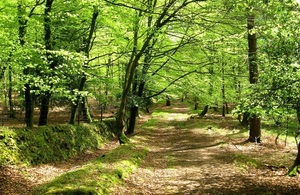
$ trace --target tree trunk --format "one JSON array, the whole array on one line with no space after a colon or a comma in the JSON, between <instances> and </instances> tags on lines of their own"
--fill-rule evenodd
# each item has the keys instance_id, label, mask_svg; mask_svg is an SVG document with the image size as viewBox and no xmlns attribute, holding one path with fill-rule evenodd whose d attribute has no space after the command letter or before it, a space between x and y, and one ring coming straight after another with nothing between
<instances>
[{"instance_id":1,"label":"tree trunk","mask_svg":"<svg viewBox=\"0 0 300 195\"><path fill-rule=\"evenodd\" d=\"M125 120L126 110L127 96L130 91L131 86L134 82L134 77L136 74L136 68L138 67L139 61L149 44L150 40L151 39L147 39L140 51L137 54L138 39L139 23L140 18L139 18L141 13L140 13L135 17L137 17L134 23L133 43L133 47L131 56L126 68L124 83L121 101L119 109L117 114L116 121L116 130L120 145L121 144L128 142L128 139L125 134L124 122ZM133 114L131 117L135 117ZM133 130L129 130L132 131L133 133ZM130 127L133 128L135 127Z\"/></svg>"},{"instance_id":2,"label":"tree trunk","mask_svg":"<svg viewBox=\"0 0 300 195\"><path fill-rule=\"evenodd\" d=\"M8 70L8 78L9 82L8 91L9 107L9 118L15 118L15 114L13 102L12 93L12 68L10 64L9 63Z\"/></svg>"},{"instance_id":3,"label":"tree trunk","mask_svg":"<svg viewBox=\"0 0 300 195\"><path fill-rule=\"evenodd\" d=\"M261 139L260 140L261 130L261 123L260 118L256 117L257 116L252 116L252 118L251 116L249 120L250 132L249 141L251 142L260 143Z\"/></svg>"},{"instance_id":4,"label":"tree trunk","mask_svg":"<svg viewBox=\"0 0 300 195\"><path fill-rule=\"evenodd\" d=\"M245 127L247 127L249 124L249 118L250 114L247 112L246 111L243 115L243 120L242 118L241 124ZM239 117L241 117L240 114Z\"/></svg>"},{"instance_id":5,"label":"tree trunk","mask_svg":"<svg viewBox=\"0 0 300 195\"><path fill-rule=\"evenodd\" d=\"M166 106L171 106L171 101L169 97L167 96L166 102Z\"/></svg>"},{"instance_id":6,"label":"tree trunk","mask_svg":"<svg viewBox=\"0 0 300 195\"><path fill-rule=\"evenodd\" d=\"M226 105L227 104L223 103L222 110L222 116L225 117L226 115Z\"/></svg>"},{"instance_id":7,"label":"tree trunk","mask_svg":"<svg viewBox=\"0 0 300 195\"><path fill-rule=\"evenodd\" d=\"M50 15L52 7L52 4L54 0L46 0L46 5L44 9L44 39L45 43L46 55L48 63L50 70L54 71L53 70L57 65L57 59L50 53L53 49L52 43L52 39L51 22ZM46 90L45 94L41 95L41 100L40 115L38 125L40 126L47 125L48 120L49 106L51 96L51 92Z\"/></svg>"},{"instance_id":8,"label":"tree trunk","mask_svg":"<svg viewBox=\"0 0 300 195\"><path fill-rule=\"evenodd\" d=\"M90 115L89 107L87 99L87 97L82 97L82 101L80 105L81 109L82 117L82 121L88 123L92 122L91 113Z\"/></svg>"},{"instance_id":9,"label":"tree trunk","mask_svg":"<svg viewBox=\"0 0 300 195\"><path fill-rule=\"evenodd\" d=\"M135 71L139 64L141 58L149 48L151 44L151 41L153 41L157 33L167 24L172 21L175 16L178 12L190 3L183 3L170 16L170 8L174 7L174 1L171 1L166 4L164 11L161 14L157 15L155 22L152 23L151 20L152 20L151 15L147 19L151 18L148 22L148 25L153 24L149 29L145 38L141 44L137 44L138 40L140 40L138 34L140 22L140 16L142 15L142 11L139 12L134 25L134 37L133 42L134 40L134 46L131 57L127 65L125 73L124 85L119 110L116 119L117 135L121 144L124 137L124 128L125 108L128 94L130 90L135 72ZM151 11L155 6L157 1L153 1L153 5L149 0L149 13L150 13L154 13ZM141 46L137 51L137 45Z\"/></svg>"},{"instance_id":10,"label":"tree trunk","mask_svg":"<svg viewBox=\"0 0 300 195\"><path fill-rule=\"evenodd\" d=\"M228 104L229 103L225 102L226 114L229 114L229 109Z\"/></svg>"},{"instance_id":11,"label":"tree trunk","mask_svg":"<svg viewBox=\"0 0 300 195\"><path fill-rule=\"evenodd\" d=\"M39 119L38 126L42 126L47 125L48 120L49 106L51 95L49 92L45 92L47 93L43 95L42 94L41 99L40 115Z\"/></svg>"},{"instance_id":12,"label":"tree trunk","mask_svg":"<svg viewBox=\"0 0 300 195\"><path fill-rule=\"evenodd\" d=\"M138 113L138 107L136 106L132 106L130 109L130 115L128 128L126 133L129 134L133 134L134 132L136 122L136 118Z\"/></svg>"},{"instance_id":13,"label":"tree trunk","mask_svg":"<svg viewBox=\"0 0 300 195\"><path fill-rule=\"evenodd\" d=\"M256 84L258 80L258 73L257 56L256 58L257 52L257 44L256 33L251 31L255 30L254 29L255 25L255 20L254 16L250 15L247 19L248 39L248 48L249 72L249 78L250 84ZM253 115L252 117L251 115L249 122L250 124L249 141L258 143L260 142L261 132L261 127L260 122L261 124L260 118L255 115Z\"/></svg>"},{"instance_id":14,"label":"tree trunk","mask_svg":"<svg viewBox=\"0 0 300 195\"><path fill-rule=\"evenodd\" d=\"M25 87L25 121L26 125L28 128L32 128L33 126L34 107L34 94L31 94L30 89L30 87L28 83L24 85Z\"/></svg>"},{"instance_id":15,"label":"tree trunk","mask_svg":"<svg viewBox=\"0 0 300 195\"><path fill-rule=\"evenodd\" d=\"M223 103L222 110L222 116L225 117L226 115L226 104L225 89L225 64L223 60L222 65L222 91L221 89L222 95L222 99Z\"/></svg>"},{"instance_id":16,"label":"tree trunk","mask_svg":"<svg viewBox=\"0 0 300 195\"><path fill-rule=\"evenodd\" d=\"M197 114L201 117L204 117L208 111L209 106L207 105L206 105L203 110L200 114Z\"/></svg>"},{"instance_id":17,"label":"tree trunk","mask_svg":"<svg viewBox=\"0 0 300 195\"><path fill-rule=\"evenodd\" d=\"M24 100L25 98L25 119L26 127L31 128L33 127L34 106L34 94L31 94L31 88L29 83L28 82L24 84L25 95ZM23 2L19 2L18 5L18 19L19 27L18 31L19 35L18 36L20 44L23 47L25 44L25 38L27 25L28 21L27 17L24 17L25 11L26 11L26 7L21 3ZM24 75L28 75L30 73L29 72L28 68L24 68L23 73Z\"/></svg>"},{"instance_id":18,"label":"tree trunk","mask_svg":"<svg viewBox=\"0 0 300 195\"><path fill-rule=\"evenodd\" d=\"M79 94L76 98L75 102L72 104L71 109L71 113L70 117L69 124L75 124L76 111L77 111L79 103L80 105L80 100L81 96ZM82 91L84 87L84 85L86 81L86 77L84 74L80 80L80 84L78 88L79 91ZM80 117L79 115L78 117Z\"/></svg>"},{"instance_id":19,"label":"tree trunk","mask_svg":"<svg viewBox=\"0 0 300 195\"><path fill-rule=\"evenodd\" d=\"M199 103L197 101L194 106L194 110L198 110Z\"/></svg>"},{"instance_id":20,"label":"tree trunk","mask_svg":"<svg viewBox=\"0 0 300 195\"><path fill-rule=\"evenodd\" d=\"M300 125L300 105L298 102L296 109L297 116L298 122L299 127Z\"/></svg>"},{"instance_id":21,"label":"tree trunk","mask_svg":"<svg viewBox=\"0 0 300 195\"><path fill-rule=\"evenodd\" d=\"M95 32L96 26L96 21L99 14L98 8L94 6L94 10L91 22L91 25L88 37L87 39L84 39L84 47L79 50L79 52L84 52L87 58L89 58L89 53L92 41L93 33ZM77 96L74 104L72 104L71 111L70 119L69 122L70 124L74 124L75 122L76 111L77 111L81 96L79 96L81 95ZM84 87L85 84L87 79L85 73L83 73L81 78L80 80L80 84L78 88L79 93L80 92L83 91ZM87 105L83 105L83 112L84 118L86 118L90 123L91 119L88 110ZM88 66L88 62L85 62L85 66L87 67ZM83 97L83 104L85 104L85 100Z\"/></svg>"},{"instance_id":22,"label":"tree trunk","mask_svg":"<svg viewBox=\"0 0 300 195\"><path fill-rule=\"evenodd\" d=\"M298 143L297 139L300 133L300 131L298 131L295 136L295 138L297 145L298 153L297 151L297 156L292 167L289 170L288 175L291 176L295 176L299 174L300 158L300 142Z\"/></svg>"}]
</instances>

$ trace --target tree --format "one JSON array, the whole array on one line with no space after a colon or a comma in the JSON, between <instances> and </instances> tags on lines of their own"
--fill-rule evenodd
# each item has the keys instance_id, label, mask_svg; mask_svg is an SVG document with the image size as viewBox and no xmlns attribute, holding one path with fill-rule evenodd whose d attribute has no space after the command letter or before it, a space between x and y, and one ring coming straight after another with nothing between
<instances>
[{"instance_id":1,"label":"tree","mask_svg":"<svg viewBox=\"0 0 300 195\"><path fill-rule=\"evenodd\" d=\"M258 73L257 56L256 58L257 52L257 44L255 28L255 18L253 15L249 15L247 19L248 39L248 46L249 50L248 54L249 66L249 78L250 84L256 84L258 81ZM252 142L260 143L261 131L261 124L260 119L256 114L252 114L249 119L250 130L249 133L249 141Z\"/></svg>"},{"instance_id":2,"label":"tree","mask_svg":"<svg viewBox=\"0 0 300 195\"><path fill-rule=\"evenodd\" d=\"M117 135L121 144L127 140L124 134L124 127L125 115L126 111L125 109L127 100L127 96L130 90L133 80L136 68L138 67L140 60L144 54L151 42L156 36L167 24L171 23L178 13L185 8L190 4L197 2L202 0L185 0L179 3L175 0L170 0L172 1L166 2L159 6L159 10L154 11L147 14L152 14L156 16L154 20L153 25L151 29L147 29L149 32L144 39L140 45L141 45L139 49L136 53L132 52L132 56L127 65L126 70L125 77L120 106L116 118L116 123ZM133 6L124 4L120 4L109 1L106 1L112 4L128 8L132 8L138 10L145 11L141 8L134 8Z\"/></svg>"},{"instance_id":3,"label":"tree","mask_svg":"<svg viewBox=\"0 0 300 195\"><path fill-rule=\"evenodd\" d=\"M96 21L99 14L98 8L95 6L94 5L94 10L91 21L90 30L87 38L83 38L84 42L82 47L80 48L79 52L83 52L87 59L85 64L84 67L88 67L89 53L91 49L93 36L94 33L96 28ZM81 99L82 103L82 104L86 104L86 98L82 98L80 94L76 97L76 99L73 105L72 106L71 111L70 124L74 124L75 114ZM80 82L78 89L79 92L83 91L85 83L87 79L86 73L83 73L81 77ZM86 120L89 121L88 116Z\"/></svg>"},{"instance_id":4,"label":"tree","mask_svg":"<svg viewBox=\"0 0 300 195\"><path fill-rule=\"evenodd\" d=\"M58 64L58 60L52 52L54 48L53 47L53 41L51 27L51 19L50 15L52 10L52 7L54 0L46 0L46 2L44 10L44 38L46 54L46 57L50 71L53 71ZM50 90L46 90L41 96L40 116L39 119L38 125L40 126L47 125L49 109L49 104L51 96L51 94ZM51 90L52 86L50 86Z\"/></svg>"},{"instance_id":5,"label":"tree","mask_svg":"<svg viewBox=\"0 0 300 195\"><path fill-rule=\"evenodd\" d=\"M29 18L33 16L35 9L39 6L40 6L45 2L42 0L37 0L27 16L26 13L26 6L23 1L18 1L18 12L19 34L18 38L21 46L24 47L25 43L26 43L25 39ZM25 122L27 127L32 128L33 126L34 106L34 101L35 97L34 93L31 92L32 88L30 84L30 81L26 81L24 85L24 92L25 99L24 97L25 105ZM29 75L30 73L30 69L25 65L23 72L24 75Z\"/></svg>"}]
</instances>

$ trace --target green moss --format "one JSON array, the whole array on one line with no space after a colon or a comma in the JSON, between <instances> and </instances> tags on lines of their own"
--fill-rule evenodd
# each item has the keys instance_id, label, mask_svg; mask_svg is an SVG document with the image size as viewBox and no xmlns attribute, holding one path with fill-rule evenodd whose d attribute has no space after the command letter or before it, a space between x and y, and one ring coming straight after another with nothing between
<instances>
[{"instance_id":1,"label":"green moss","mask_svg":"<svg viewBox=\"0 0 300 195\"><path fill-rule=\"evenodd\" d=\"M146 155L148 151L146 149L138 147L131 143L122 145L115 149L111 151L103 157L104 156L100 157L86 165L75 171L67 173L57 178L51 182L47 184L41 186L32 193L37 195L41 194L52 194L50 195L59 194L109 194L112 188L119 184L123 182L123 179L129 176L132 171L136 169Z\"/></svg>"},{"instance_id":2,"label":"green moss","mask_svg":"<svg viewBox=\"0 0 300 195\"><path fill-rule=\"evenodd\" d=\"M22 129L16 129L0 128L0 150L3 151L0 157L0 164L22 164L33 165L64 160L88 150L92 150L101 147L109 137L112 137L112 133L107 130L103 124L84 124L80 125L66 125L44 126L34 130Z\"/></svg>"},{"instance_id":3,"label":"green moss","mask_svg":"<svg viewBox=\"0 0 300 195\"><path fill-rule=\"evenodd\" d=\"M292 167L291 167L288 173L288 174L290 177L297 176L299 174L300 170L299 166L294 166Z\"/></svg>"},{"instance_id":4,"label":"green moss","mask_svg":"<svg viewBox=\"0 0 300 195\"><path fill-rule=\"evenodd\" d=\"M142 124L142 127L145 128L151 127L155 126L158 122L158 119L151 119L146 122L147 123Z\"/></svg>"}]
</instances>

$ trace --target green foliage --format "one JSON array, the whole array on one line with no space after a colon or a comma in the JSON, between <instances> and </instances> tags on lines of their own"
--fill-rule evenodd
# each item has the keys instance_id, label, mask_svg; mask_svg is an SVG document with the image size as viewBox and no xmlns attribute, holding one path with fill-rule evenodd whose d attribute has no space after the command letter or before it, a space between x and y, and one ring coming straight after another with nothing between
<instances>
[{"instance_id":1,"label":"green foliage","mask_svg":"<svg viewBox=\"0 0 300 195\"><path fill-rule=\"evenodd\" d=\"M51 182L43 185L37 188L34 192L34 194L50 194L48 195L63 194L109 194L112 188L118 184L122 183L124 178L128 177L130 173L136 169L146 155L149 150L135 146L131 144L124 144L104 155L95 160L76 170L65 174L57 178Z\"/></svg>"},{"instance_id":2,"label":"green foliage","mask_svg":"<svg viewBox=\"0 0 300 195\"><path fill-rule=\"evenodd\" d=\"M8 129L4 128L0 130L0 149L3 151L0 157L0 164L18 164L20 163L30 165L34 165L38 164L58 161L65 160L75 155L82 153L87 150L92 150L101 147L106 140L112 137L112 135L104 124L96 125L98 124L83 124L81 125L61 125L38 127L40 128L32 130L24 129Z\"/></svg>"}]
</instances>

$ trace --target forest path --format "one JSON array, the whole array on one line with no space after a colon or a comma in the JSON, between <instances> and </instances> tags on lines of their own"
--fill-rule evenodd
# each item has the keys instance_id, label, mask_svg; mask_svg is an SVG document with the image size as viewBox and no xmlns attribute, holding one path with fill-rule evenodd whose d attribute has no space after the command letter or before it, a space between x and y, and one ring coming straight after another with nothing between
<instances>
[{"instance_id":1,"label":"forest path","mask_svg":"<svg viewBox=\"0 0 300 195\"><path fill-rule=\"evenodd\" d=\"M149 153L144 162L129 178L126 178L124 184L116 188L113 194L194 194L298 194L297 189L299 190L299 180L292 179L284 175L285 169L274 171L267 169L257 171L249 172L234 163L235 152L241 152L245 146L252 152L259 152L261 147L250 143L250 145L244 144L239 145L233 144L233 140L226 135L235 132L214 133L214 130L209 128L193 128L193 123L201 123L201 120L194 119L188 119L188 108L179 102L169 107L163 106L159 108L161 114L153 114L150 120L146 124L136 138L144 143L149 149ZM223 120L221 117L213 120Z\"/></svg>"}]
</instances>

